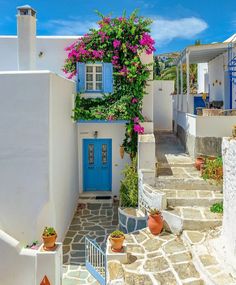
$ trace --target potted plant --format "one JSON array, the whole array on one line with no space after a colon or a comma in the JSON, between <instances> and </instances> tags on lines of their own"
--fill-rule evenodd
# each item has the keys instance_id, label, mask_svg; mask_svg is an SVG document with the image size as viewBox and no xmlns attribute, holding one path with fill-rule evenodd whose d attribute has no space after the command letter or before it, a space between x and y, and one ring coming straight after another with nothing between
<instances>
[{"instance_id":1,"label":"potted plant","mask_svg":"<svg viewBox=\"0 0 236 285\"><path fill-rule=\"evenodd\" d=\"M147 212L149 212L148 222L148 226L150 231L153 235L157 235L160 234L163 228L164 224L163 218L161 212L157 209L151 209Z\"/></svg>"},{"instance_id":2,"label":"potted plant","mask_svg":"<svg viewBox=\"0 0 236 285\"><path fill-rule=\"evenodd\" d=\"M122 160L124 158L124 154L125 150L123 145L121 145L120 148L120 156Z\"/></svg>"},{"instance_id":3,"label":"potted plant","mask_svg":"<svg viewBox=\"0 0 236 285\"><path fill-rule=\"evenodd\" d=\"M109 239L111 244L111 248L113 252L121 252L123 249L123 245L125 238L124 233L121 231L117 230L113 232L110 235Z\"/></svg>"},{"instance_id":4,"label":"potted plant","mask_svg":"<svg viewBox=\"0 0 236 285\"><path fill-rule=\"evenodd\" d=\"M198 156L195 161L195 165L196 169L200 171L205 162L205 158L204 158L200 156Z\"/></svg>"},{"instance_id":5,"label":"potted plant","mask_svg":"<svg viewBox=\"0 0 236 285\"><path fill-rule=\"evenodd\" d=\"M52 227L45 227L43 232L42 237L44 244L44 249L47 250L54 250L55 246L55 242L57 237L57 234L54 228Z\"/></svg>"}]
</instances>

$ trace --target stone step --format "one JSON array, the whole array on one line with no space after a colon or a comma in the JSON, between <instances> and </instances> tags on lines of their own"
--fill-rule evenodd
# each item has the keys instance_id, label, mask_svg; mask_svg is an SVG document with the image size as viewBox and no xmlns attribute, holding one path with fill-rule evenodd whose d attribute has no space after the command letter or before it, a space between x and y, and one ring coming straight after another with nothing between
<instances>
[{"instance_id":1,"label":"stone step","mask_svg":"<svg viewBox=\"0 0 236 285\"><path fill-rule=\"evenodd\" d=\"M154 187L158 189L159 190L166 189L185 190L208 190L210 191L215 190L222 191L222 186L220 185L209 184L208 182L200 178L196 179L192 178L179 178L173 177L169 176L171 177L161 178L159 177L155 179L155 183Z\"/></svg>"},{"instance_id":2,"label":"stone step","mask_svg":"<svg viewBox=\"0 0 236 285\"><path fill-rule=\"evenodd\" d=\"M215 285L221 285L225 284L230 285L236 285L236 272L234 268L230 265L225 262L225 256L222 256L221 248L222 244L221 233L221 228L214 229L214 235L212 231L208 232L200 231L184 231L181 237L187 247L190 251L193 258L195 264L199 272L203 278L206 284Z\"/></svg>"},{"instance_id":3,"label":"stone step","mask_svg":"<svg viewBox=\"0 0 236 285\"><path fill-rule=\"evenodd\" d=\"M174 207L163 211L163 215L165 222L165 227L173 233L176 234L180 234L184 230L207 230L212 229L222 224L222 214L217 213L213 213L210 211L210 207L204 207L190 206L188 207Z\"/></svg>"},{"instance_id":4,"label":"stone step","mask_svg":"<svg viewBox=\"0 0 236 285\"><path fill-rule=\"evenodd\" d=\"M177 207L175 206L190 206L209 207L215 203L219 203L223 201L223 194L219 191L194 190L176 190L164 189L166 190L162 190L165 194L166 192L167 206Z\"/></svg>"},{"instance_id":5,"label":"stone step","mask_svg":"<svg viewBox=\"0 0 236 285\"><path fill-rule=\"evenodd\" d=\"M79 203L84 204L92 203L93 204L112 204L113 202L113 197L111 194L111 192L95 192L91 193L81 193L79 197Z\"/></svg>"}]
</instances>

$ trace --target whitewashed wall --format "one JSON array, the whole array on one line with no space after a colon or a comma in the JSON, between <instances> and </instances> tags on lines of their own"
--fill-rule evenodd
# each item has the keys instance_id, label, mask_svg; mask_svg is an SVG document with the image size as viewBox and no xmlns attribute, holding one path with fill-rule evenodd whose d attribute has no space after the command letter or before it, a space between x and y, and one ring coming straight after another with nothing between
<instances>
[{"instance_id":1,"label":"whitewashed wall","mask_svg":"<svg viewBox=\"0 0 236 285\"><path fill-rule=\"evenodd\" d=\"M58 77L46 71L34 72L16 72L0 73L0 151L0 179L1 183L0 200L0 228L24 244L36 239L40 240L42 230L45 225L55 226L58 233L59 241L63 238L67 226L73 214L78 182L75 178L77 171L77 159L73 159L73 155L77 156L76 143L76 127L70 120L72 95L74 88L74 82ZM66 207L62 206L66 203Z\"/></svg>"},{"instance_id":2,"label":"whitewashed wall","mask_svg":"<svg viewBox=\"0 0 236 285\"><path fill-rule=\"evenodd\" d=\"M235 225L236 215L236 177L235 173L236 165L236 141L228 138L223 138L222 151L224 167L224 184L223 188L224 198L224 206L223 223L222 236L224 247L225 247L228 261L229 264L235 268L236 268L236 229Z\"/></svg>"},{"instance_id":3,"label":"whitewashed wall","mask_svg":"<svg viewBox=\"0 0 236 285\"><path fill-rule=\"evenodd\" d=\"M149 68L151 72L150 75L146 89L146 92L148 94L144 96L143 101L143 108L142 113L146 121L153 122L153 111L154 113L153 106L154 102L153 95L153 66L149 66L148 68ZM144 51L140 56L142 63L147 64L153 64L153 54L147 55Z\"/></svg>"},{"instance_id":4,"label":"whitewashed wall","mask_svg":"<svg viewBox=\"0 0 236 285\"><path fill-rule=\"evenodd\" d=\"M57 243L57 247L55 251L51 252L46 252L41 250L41 247L37 250L28 249L23 247L18 240L13 238L1 230L0 231L0 285L11 285L19 284L30 285L40 285L45 275L48 277L49 281L52 285L61 285L62 271L62 245Z\"/></svg>"},{"instance_id":5,"label":"whitewashed wall","mask_svg":"<svg viewBox=\"0 0 236 285\"><path fill-rule=\"evenodd\" d=\"M120 158L120 145L122 145L123 140L125 136L125 124L108 123L102 124L104 123L80 123L78 126L78 143L79 165L79 186L80 192L83 192L83 154L82 156L83 140L85 138L94 138L94 132L97 131L98 133L98 139L104 138L108 138L112 139L112 195L119 195L120 186L120 182L122 178L122 174L121 172L124 168L125 164L130 162L129 154L128 156L125 152L125 155L123 159Z\"/></svg>"},{"instance_id":6,"label":"whitewashed wall","mask_svg":"<svg viewBox=\"0 0 236 285\"><path fill-rule=\"evenodd\" d=\"M235 125L236 120L236 116L198 116L179 111L177 120L178 124L179 125L190 134L196 137L221 137L230 136L232 132L232 126Z\"/></svg>"},{"instance_id":7,"label":"whitewashed wall","mask_svg":"<svg viewBox=\"0 0 236 285\"><path fill-rule=\"evenodd\" d=\"M227 64L226 56L225 55L221 55L210 61L208 65L209 73L210 96L210 101L219 100L224 100L224 81L225 74L224 74ZM214 87L213 85L214 82Z\"/></svg>"},{"instance_id":8,"label":"whitewashed wall","mask_svg":"<svg viewBox=\"0 0 236 285\"><path fill-rule=\"evenodd\" d=\"M49 70L56 73L61 75L65 75L62 70L63 65L66 58L66 54L65 48L75 41L80 36L36 36L36 70ZM17 57L17 36L0 36L0 71L11 71L18 70ZM40 58L39 53L43 51L43 55Z\"/></svg>"},{"instance_id":9,"label":"whitewashed wall","mask_svg":"<svg viewBox=\"0 0 236 285\"><path fill-rule=\"evenodd\" d=\"M208 72L208 63L199 63L198 66L198 74L197 72L198 78L198 91L196 92L201 93L208 92L208 85L209 81Z\"/></svg>"},{"instance_id":10,"label":"whitewashed wall","mask_svg":"<svg viewBox=\"0 0 236 285\"><path fill-rule=\"evenodd\" d=\"M73 102L73 96L75 85L73 82L51 73L50 76L50 88L51 88L49 104L49 151L50 149L49 156L50 162L49 167L50 181L49 179L50 201L53 208L53 221L52 223L59 232L59 240L62 240L70 224L76 207L78 203L78 185L78 152L77 127L75 123L73 123L71 118Z\"/></svg>"},{"instance_id":11,"label":"whitewashed wall","mask_svg":"<svg viewBox=\"0 0 236 285\"><path fill-rule=\"evenodd\" d=\"M174 91L174 81L168 81L154 80L154 90L153 94L154 98L154 102L153 106L154 112L154 129L157 130L172 130L173 110L173 98L171 95Z\"/></svg>"}]
</instances>

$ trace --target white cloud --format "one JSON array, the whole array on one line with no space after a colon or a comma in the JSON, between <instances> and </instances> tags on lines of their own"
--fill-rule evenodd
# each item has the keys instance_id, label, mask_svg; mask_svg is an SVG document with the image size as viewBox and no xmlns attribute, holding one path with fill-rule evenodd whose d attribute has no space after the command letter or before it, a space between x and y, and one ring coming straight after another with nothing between
<instances>
[{"instance_id":1,"label":"white cloud","mask_svg":"<svg viewBox=\"0 0 236 285\"><path fill-rule=\"evenodd\" d=\"M157 47L158 46L162 46L168 43L177 38L184 39L192 39L194 38L200 33L207 29L208 25L204 20L194 17L183 18L174 20L171 20L159 17L152 17L153 18L152 31L152 35L156 42Z\"/></svg>"},{"instance_id":2,"label":"white cloud","mask_svg":"<svg viewBox=\"0 0 236 285\"><path fill-rule=\"evenodd\" d=\"M75 19L65 20L58 19L54 20L51 20L44 24L43 23L44 28L48 29L57 35L83 35L88 32L90 28L97 28L97 24L95 22L91 21L74 18Z\"/></svg>"}]
</instances>

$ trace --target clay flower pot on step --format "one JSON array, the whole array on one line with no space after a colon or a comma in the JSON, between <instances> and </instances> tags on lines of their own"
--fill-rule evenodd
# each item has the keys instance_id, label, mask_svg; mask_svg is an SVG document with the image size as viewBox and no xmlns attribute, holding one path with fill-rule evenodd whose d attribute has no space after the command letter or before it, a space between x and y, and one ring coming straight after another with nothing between
<instances>
[{"instance_id":1,"label":"clay flower pot on step","mask_svg":"<svg viewBox=\"0 0 236 285\"><path fill-rule=\"evenodd\" d=\"M123 245L125 238L124 233L120 231L113 231L115 232L111 233L109 238L111 245L111 250L114 252L122 252L123 250Z\"/></svg>"},{"instance_id":2,"label":"clay flower pot on step","mask_svg":"<svg viewBox=\"0 0 236 285\"><path fill-rule=\"evenodd\" d=\"M157 235L160 234L163 228L164 224L163 218L161 212L155 209L149 212L148 222L148 226L150 231L153 235Z\"/></svg>"},{"instance_id":3,"label":"clay flower pot on step","mask_svg":"<svg viewBox=\"0 0 236 285\"><path fill-rule=\"evenodd\" d=\"M56 232L55 232L54 228L50 227L45 227L44 231L42 235L42 237L44 244L43 246L44 250L48 251L52 251L54 250L56 246L55 244L57 236Z\"/></svg>"},{"instance_id":4,"label":"clay flower pot on step","mask_svg":"<svg viewBox=\"0 0 236 285\"><path fill-rule=\"evenodd\" d=\"M195 165L196 169L200 171L205 162L205 159L202 157L197 157L195 161Z\"/></svg>"}]
</instances>

